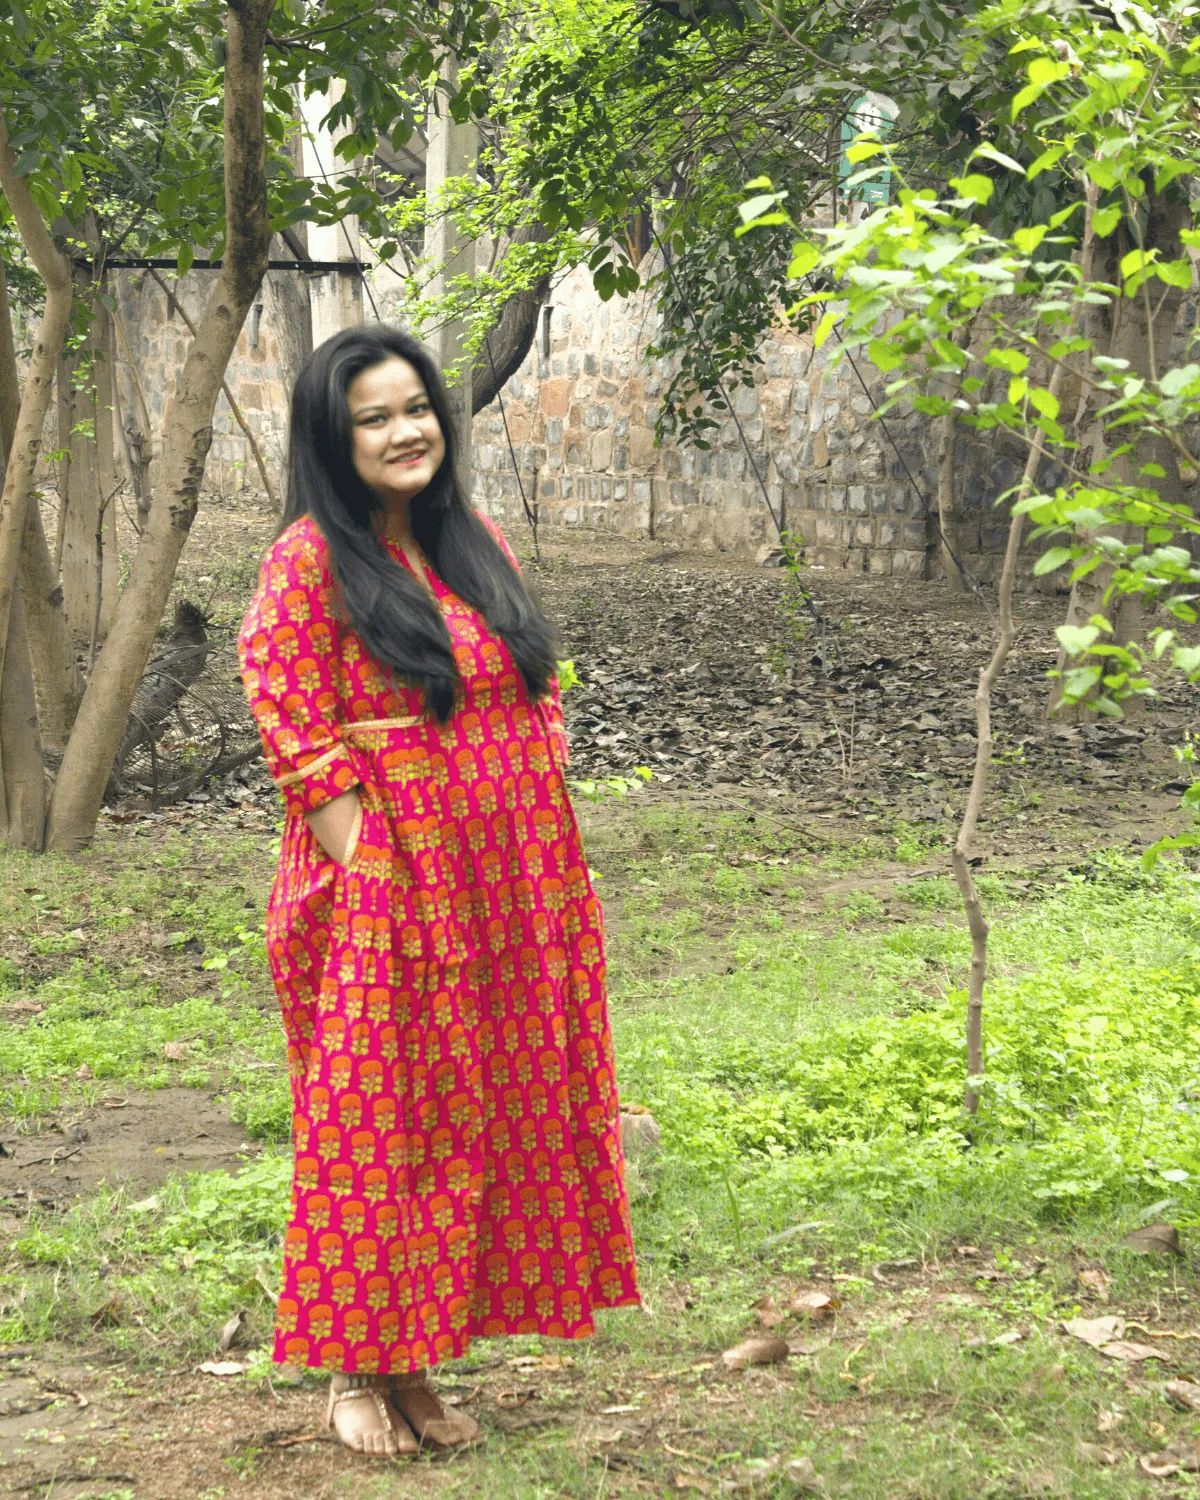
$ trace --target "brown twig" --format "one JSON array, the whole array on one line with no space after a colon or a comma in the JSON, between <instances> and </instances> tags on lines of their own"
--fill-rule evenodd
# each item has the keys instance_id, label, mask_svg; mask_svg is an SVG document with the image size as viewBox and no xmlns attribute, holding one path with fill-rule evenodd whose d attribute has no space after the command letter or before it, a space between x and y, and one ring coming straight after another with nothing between
<instances>
[{"instance_id":1,"label":"brown twig","mask_svg":"<svg viewBox=\"0 0 1200 1500\"><path fill-rule=\"evenodd\" d=\"M260 447L239 406L235 399L227 381L222 380L222 389L233 416L248 443L257 466L264 489L276 513L282 513L281 502L268 473ZM175 298L175 306L182 320L194 339L196 335L195 325L179 300ZM165 282L155 269L151 269L149 273L167 296L172 296Z\"/></svg>"}]
</instances>

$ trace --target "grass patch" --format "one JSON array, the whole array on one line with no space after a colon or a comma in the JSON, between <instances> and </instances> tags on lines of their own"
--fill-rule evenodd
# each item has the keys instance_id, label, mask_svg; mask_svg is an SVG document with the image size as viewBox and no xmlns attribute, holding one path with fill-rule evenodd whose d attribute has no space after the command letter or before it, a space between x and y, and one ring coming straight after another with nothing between
<instances>
[{"instance_id":1,"label":"grass patch","mask_svg":"<svg viewBox=\"0 0 1200 1500\"><path fill-rule=\"evenodd\" d=\"M967 1132L961 1115L963 995L969 948L956 893L942 876L896 879L895 830L866 836L845 855L773 818L643 805L586 812L599 826L589 848L614 925L612 1011L622 1095L655 1109L664 1145L633 1208L646 1314L602 1314L596 1340L570 1348L571 1367L518 1375L495 1360L564 1349L532 1340L485 1344L440 1378L473 1391L490 1439L483 1453L438 1469L438 1491L456 1500L499 1492L523 1500L685 1492L794 1496L786 1464L809 1458L830 1494L857 1500L1004 1500L1032 1494L1129 1500L1146 1492L1132 1456L1190 1436L1196 1419L1172 1411L1155 1386L1159 1370L1129 1372L1062 1337L1058 1323L1081 1309L1080 1265L1104 1265L1112 1281L1108 1305L1153 1327L1188 1325L1199 1289L1187 1265L1135 1258L1119 1236L1153 1211L1188 1229L1200 1222L1200 990L1197 883L1187 871L1102 855L1040 887L1028 877L980 877L995 925L986 1018L989 1079L980 1120ZM58 970L32 985L19 966L0 968L0 987L44 1009L0 1038L3 1109L49 1108L68 1091L186 1081L227 1087L236 1117L266 1139L284 1139L291 1109L284 1071L246 1067L283 1054L256 938L255 891L197 874L204 896L172 888L213 846L179 840L168 863L125 872L122 903L196 939L190 966L148 983L113 962L51 953ZM216 1328L244 1308L252 1381L265 1386L270 1307L256 1274L275 1284L290 1168L282 1151L241 1170L173 1179L140 1208L123 1192L103 1192L62 1212L36 1210L9 1245L0 1278L0 1340L99 1342L128 1366L172 1367L212 1354ZM718 1354L752 1329L752 1304L815 1283L839 1294L837 1329L789 1327L811 1350L765 1372L726 1373ZM20 888L11 899L50 938L91 899L86 863L38 863L40 903ZM430 1477L423 1467L353 1477L364 1499L425 1494ZM251 1446L230 1456L215 1489L251 1487L265 1457ZM486 1392L536 1385L524 1431ZM595 1422L644 1424L644 1434L597 1446L579 1434ZM877 1285L871 1267L901 1256L920 1264L905 1280ZM1200 1352L1183 1340L1169 1347L1176 1372L1200 1375ZM1125 1455L1116 1469L1098 1468L1081 1445L1102 1443ZM188 1041L188 1061L165 1064L163 1042ZM1098 1436L1097 1413L1120 1410L1119 1431ZM81 1061L97 1074L92 1085L72 1080ZM983 1248L968 1262L954 1251L965 1240ZM829 857L855 880L831 879Z\"/></svg>"}]
</instances>

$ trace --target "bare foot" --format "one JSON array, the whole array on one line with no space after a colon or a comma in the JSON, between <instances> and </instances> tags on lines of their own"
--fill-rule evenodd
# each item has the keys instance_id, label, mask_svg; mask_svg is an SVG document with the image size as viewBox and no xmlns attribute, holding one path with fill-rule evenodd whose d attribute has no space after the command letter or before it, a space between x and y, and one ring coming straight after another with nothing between
<instances>
[{"instance_id":1,"label":"bare foot","mask_svg":"<svg viewBox=\"0 0 1200 1500\"><path fill-rule=\"evenodd\" d=\"M389 1398L389 1382L387 1377L339 1373L333 1376L325 1423L335 1434L341 1443L353 1452L372 1457L414 1456L420 1449L416 1438Z\"/></svg>"},{"instance_id":2,"label":"bare foot","mask_svg":"<svg viewBox=\"0 0 1200 1500\"><path fill-rule=\"evenodd\" d=\"M481 1433L478 1424L463 1413L448 1414L428 1382L426 1372L419 1371L411 1374L391 1377L391 1400L421 1444L440 1449L467 1447L480 1441Z\"/></svg>"}]
</instances>

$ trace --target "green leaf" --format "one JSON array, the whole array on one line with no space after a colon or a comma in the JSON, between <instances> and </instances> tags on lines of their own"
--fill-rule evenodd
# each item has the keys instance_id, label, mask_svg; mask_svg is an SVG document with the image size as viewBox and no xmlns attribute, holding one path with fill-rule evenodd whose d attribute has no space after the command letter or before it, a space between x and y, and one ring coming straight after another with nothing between
<instances>
[{"instance_id":1,"label":"green leaf","mask_svg":"<svg viewBox=\"0 0 1200 1500\"><path fill-rule=\"evenodd\" d=\"M1027 180L1032 181L1043 172L1054 166L1063 155L1066 148L1060 144L1049 148L1036 158L1026 171Z\"/></svg>"},{"instance_id":2,"label":"green leaf","mask_svg":"<svg viewBox=\"0 0 1200 1500\"><path fill-rule=\"evenodd\" d=\"M1099 638L1101 633L1098 627L1091 625L1080 627L1064 625L1056 628L1056 635L1063 650L1070 657L1078 656L1086 652Z\"/></svg>"},{"instance_id":3,"label":"green leaf","mask_svg":"<svg viewBox=\"0 0 1200 1500\"><path fill-rule=\"evenodd\" d=\"M1007 398L1010 404L1015 405L1024 399L1028 390L1028 382L1022 377L1018 376L1009 381Z\"/></svg>"},{"instance_id":4,"label":"green leaf","mask_svg":"<svg viewBox=\"0 0 1200 1500\"><path fill-rule=\"evenodd\" d=\"M1120 273L1123 279L1130 279L1136 272L1146 270L1157 258L1157 251L1153 248L1145 252L1139 248L1127 253L1120 261Z\"/></svg>"},{"instance_id":5,"label":"green leaf","mask_svg":"<svg viewBox=\"0 0 1200 1500\"><path fill-rule=\"evenodd\" d=\"M949 179L949 185L956 190L960 197L982 203L987 203L993 195L994 187L992 180L979 174L968 174L967 176Z\"/></svg>"},{"instance_id":6,"label":"green leaf","mask_svg":"<svg viewBox=\"0 0 1200 1500\"><path fill-rule=\"evenodd\" d=\"M1069 548L1058 546L1049 549L1037 559L1034 568L1034 574L1039 577L1060 568L1072 560L1072 553Z\"/></svg>"},{"instance_id":7,"label":"green leaf","mask_svg":"<svg viewBox=\"0 0 1200 1500\"><path fill-rule=\"evenodd\" d=\"M886 339L875 338L868 345L868 356L877 369L885 373L901 366L904 362L904 356Z\"/></svg>"},{"instance_id":8,"label":"green leaf","mask_svg":"<svg viewBox=\"0 0 1200 1500\"><path fill-rule=\"evenodd\" d=\"M819 248L811 243L799 242L793 247L793 256L788 268L788 278L796 279L806 275L819 263L821 256Z\"/></svg>"},{"instance_id":9,"label":"green leaf","mask_svg":"<svg viewBox=\"0 0 1200 1500\"><path fill-rule=\"evenodd\" d=\"M1122 218L1123 210L1120 205L1110 205L1096 212L1093 219L1093 231L1097 237L1104 238L1111 234Z\"/></svg>"},{"instance_id":10,"label":"green leaf","mask_svg":"<svg viewBox=\"0 0 1200 1500\"><path fill-rule=\"evenodd\" d=\"M191 267L194 257L194 249L189 243L180 243L177 253L177 270L179 275L185 274Z\"/></svg>"},{"instance_id":11,"label":"green leaf","mask_svg":"<svg viewBox=\"0 0 1200 1500\"><path fill-rule=\"evenodd\" d=\"M1025 254L1031 254L1040 244L1049 229L1046 225L1040 224L1016 229L1013 235L1014 242L1019 250Z\"/></svg>"},{"instance_id":12,"label":"green leaf","mask_svg":"<svg viewBox=\"0 0 1200 1500\"><path fill-rule=\"evenodd\" d=\"M983 143L975 148L973 155L989 159L1010 170L1024 176L1026 171L1017 161L987 143Z\"/></svg>"},{"instance_id":13,"label":"green leaf","mask_svg":"<svg viewBox=\"0 0 1200 1500\"><path fill-rule=\"evenodd\" d=\"M1181 395L1200 375L1200 364L1191 363L1171 369L1164 374L1159 382L1162 393L1167 396L1174 397Z\"/></svg>"},{"instance_id":14,"label":"green leaf","mask_svg":"<svg viewBox=\"0 0 1200 1500\"><path fill-rule=\"evenodd\" d=\"M834 309L825 313L813 334L814 348L821 348L839 321L839 315Z\"/></svg>"},{"instance_id":15,"label":"green leaf","mask_svg":"<svg viewBox=\"0 0 1200 1500\"><path fill-rule=\"evenodd\" d=\"M862 141L851 145L846 149L845 156L849 163L853 164L872 158L884 150L883 144L877 141Z\"/></svg>"},{"instance_id":16,"label":"green leaf","mask_svg":"<svg viewBox=\"0 0 1200 1500\"><path fill-rule=\"evenodd\" d=\"M1187 257L1178 260L1158 263L1155 267L1155 273L1160 280L1170 285L1186 290L1190 289L1192 282L1192 263Z\"/></svg>"},{"instance_id":17,"label":"green leaf","mask_svg":"<svg viewBox=\"0 0 1200 1500\"><path fill-rule=\"evenodd\" d=\"M1058 400L1050 391L1039 388L1031 388L1028 393L1028 399L1035 409L1044 416L1053 419L1059 415L1060 405Z\"/></svg>"},{"instance_id":18,"label":"green leaf","mask_svg":"<svg viewBox=\"0 0 1200 1500\"><path fill-rule=\"evenodd\" d=\"M983 358L983 362L992 367L1005 370L1013 374L1020 375L1029 367L1029 358L1016 349L1008 348L992 348L987 351Z\"/></svg>"},{"instance_id":19,"label":"green leaf","mask_svg":"<svg viewBox=\"0 0 1200 1500\"><path fill-rule=\"evenodd\" d=\"M748 200L738 206L738 213L742 220L746 224L777 204L780 200L781 195L775 193L759 195Z\"/></svg>"}]
</instances>

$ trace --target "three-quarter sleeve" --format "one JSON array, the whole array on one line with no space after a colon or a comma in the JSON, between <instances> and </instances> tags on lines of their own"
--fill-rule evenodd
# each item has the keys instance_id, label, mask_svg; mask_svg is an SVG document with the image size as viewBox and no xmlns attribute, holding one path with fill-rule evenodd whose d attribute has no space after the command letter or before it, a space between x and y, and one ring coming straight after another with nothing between
<instances>
[{"instance_id":1,"label":"three-quarter sleeve","mask_svg":"<svg viewBox=\"0 0 1200 1500\"><path fill-rule=\"evenodd\" d=\"M537 701L536 708L543 725L554 762L559 769L565 769L569 764L570 756L562 709L560 684L556 673L549 681L545 695ZM498 525L489 518L479 513L481 519L517 572L521 572L519 563Z\"/></svg>"},{"instance_id":2,"label":"three-quarter sleeve","mask_svg":"<svg viewBox=\"0 0 1200 1500\"><path fill-rule=\"evenodd\" d=\"M339 629L331 604L333 586L320 534L308 519L296 523L281 537L265 558L256 593L238 638L240 665L251 710L261 735L268 767L290 812L306 813L353 788L359 781L348 746L343 742L341 696L338 688Z\"/></svg>"}]
</instances>

